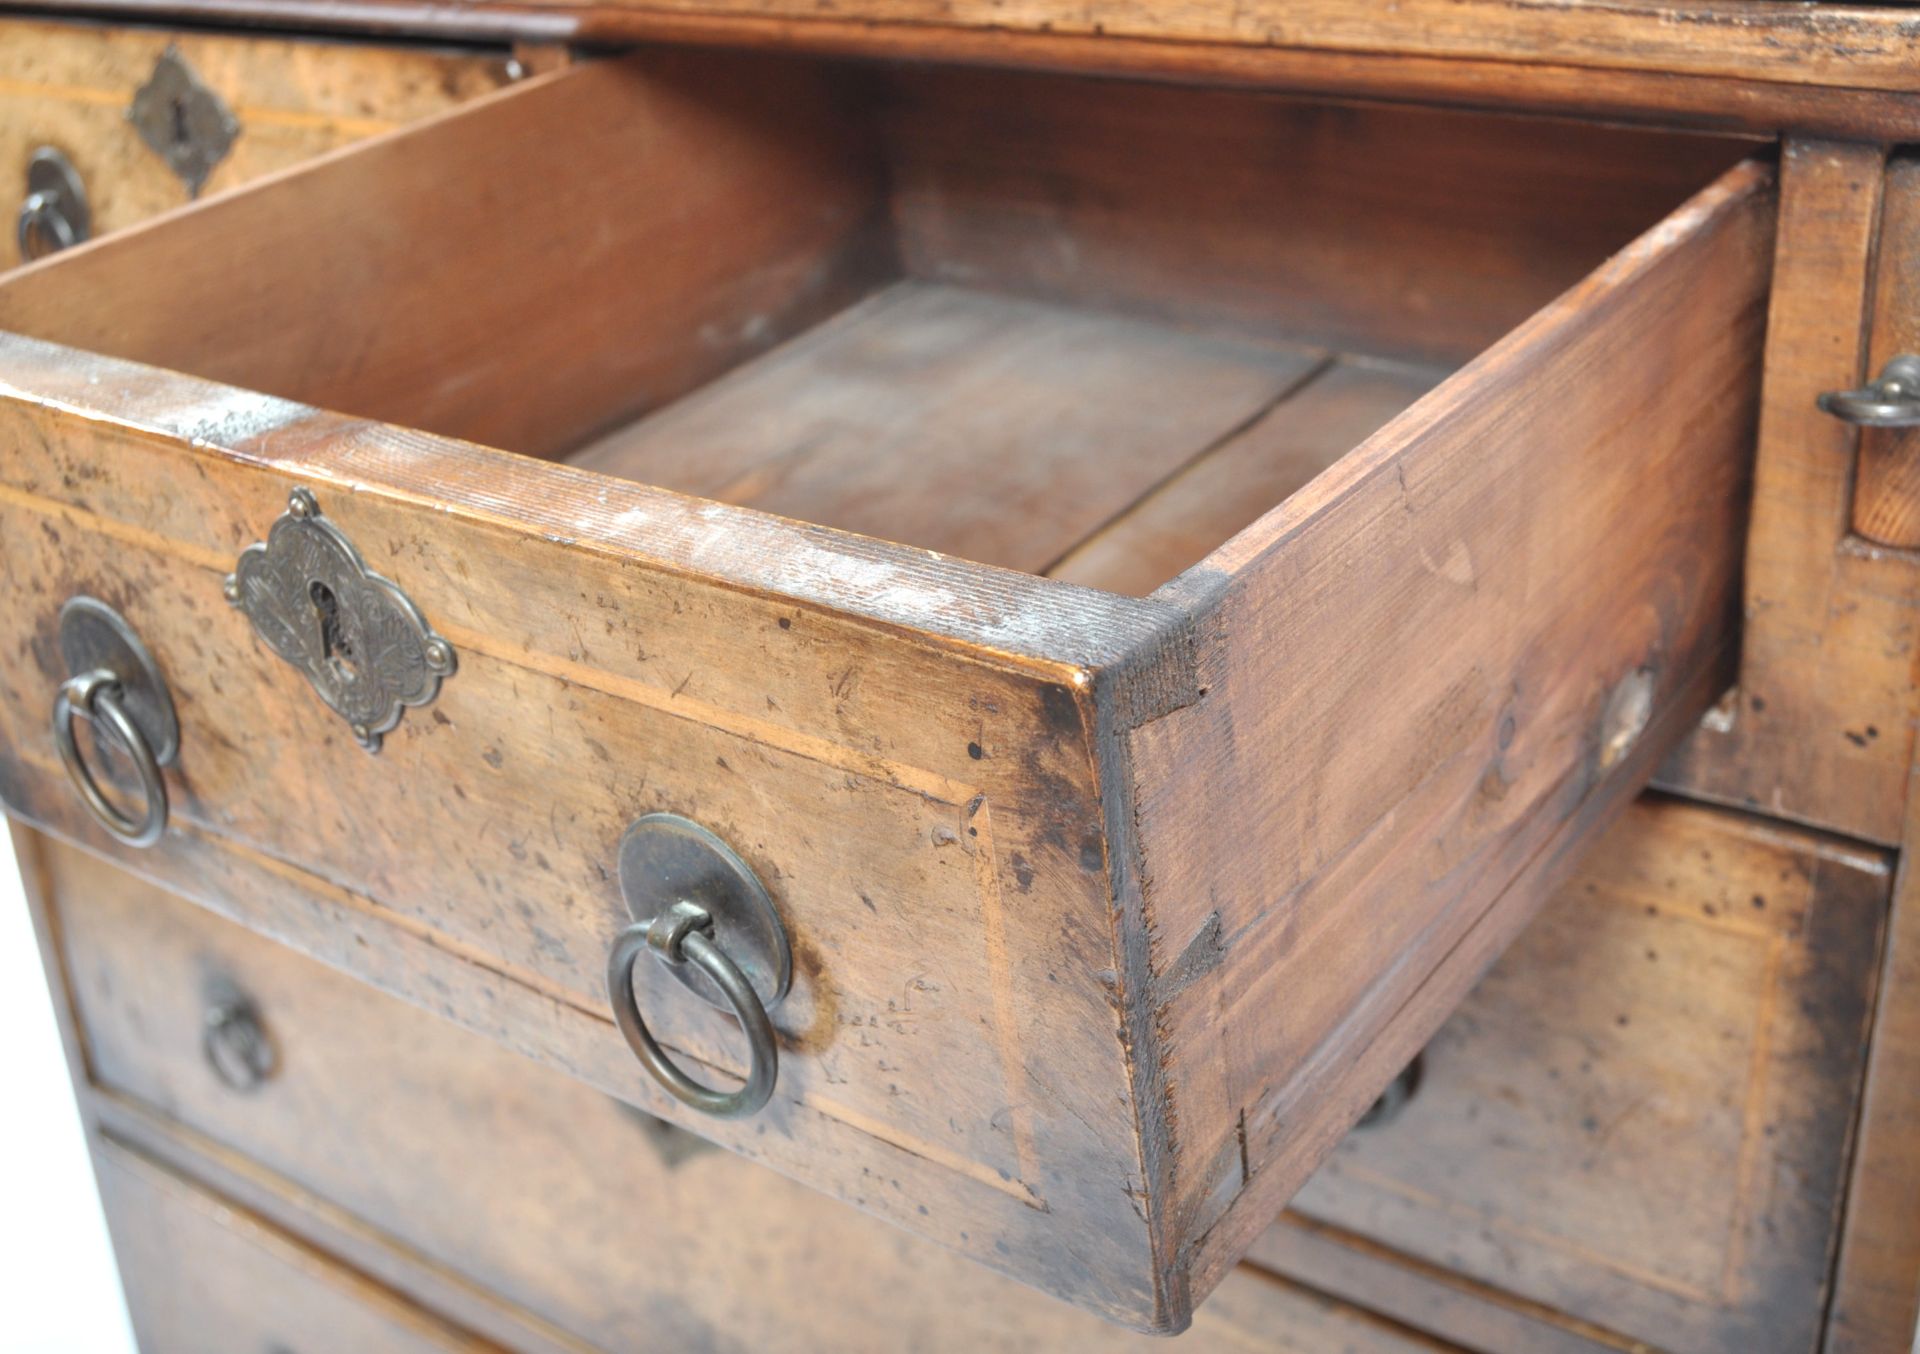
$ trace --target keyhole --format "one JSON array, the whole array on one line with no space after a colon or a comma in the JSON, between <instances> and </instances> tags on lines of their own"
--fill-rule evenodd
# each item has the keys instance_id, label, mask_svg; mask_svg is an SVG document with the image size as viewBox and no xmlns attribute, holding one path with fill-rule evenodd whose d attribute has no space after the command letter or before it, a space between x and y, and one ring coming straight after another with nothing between
<instances>
[{"instance_id":1,"label":"keyhole","mask_svg":"<svg viewBox=\"0 0 1920 1354\"><path fill-rule=\"evenodd\" d=\"M188 111L184 100L177 98L171 101L170 108L172 116L172 138L175 146L185 148L189 143L191 138L188 126Z\"/></svg>"},{"instance_id":2,"label":"keyhole","mask_svg":"<svg viewBox=\"0 0 1920 1354\"><path fill-rule=\"evenodd\" d=\"M351 642L346 635L341 620L337 597L324 581L315 580L310 583L309 594L320 624L323 659L342 683L351 683L357 680L358 672Z\"/></svg>"}]
</instances>

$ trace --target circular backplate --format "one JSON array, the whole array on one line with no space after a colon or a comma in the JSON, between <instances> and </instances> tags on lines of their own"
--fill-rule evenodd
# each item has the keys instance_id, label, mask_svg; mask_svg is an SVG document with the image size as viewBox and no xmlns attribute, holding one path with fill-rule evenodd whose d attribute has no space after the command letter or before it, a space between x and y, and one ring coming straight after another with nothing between
<instances>
[{"instance_id":1,"label":"circular backplate","mask_svg":"<svg viewBox=\"0 0 1920 1354\"><path fill-rule=\"evenodd\" d=\"M103 602L88 596L75 596L64 605L59 616L59 643L69 677L103 669L113 673L122 687L124 707L148 743L158 765L171 766L179 751L179 727L168 687L150 653L119 614Z\"/></svg>"},{"instance_id":2,"label":"circular backplate","mask_svg":"<svg viewBox=\"0 0 1920 1354\"><path fill-rule=\"evenodd\" d=\"M750 867L718 837L698 824L675 814L657 813L640 817L625 831L619 851L619 879L629 914L636 921L649 920L682 899L703 907L714 919L713 939L749 981L765 1007L772 1009L787 993L791 980L791 952L787 934L771 899ZM717 1009L731 1010L729 1001L696 964L686 962L669 968L681 983Z\"/></svg>"}]
</instances>

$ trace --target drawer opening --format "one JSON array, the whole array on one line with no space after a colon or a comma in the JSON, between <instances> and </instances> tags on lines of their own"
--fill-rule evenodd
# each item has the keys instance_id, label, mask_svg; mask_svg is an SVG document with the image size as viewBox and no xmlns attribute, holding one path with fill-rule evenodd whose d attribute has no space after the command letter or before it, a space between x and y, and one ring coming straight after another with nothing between
<instances>
[{"instance_id":1,"label":"drawer opening","mask_svg":"<svg viewBox=\"0 0 1920 1354\"><path fill-rule=\"evenodd\" d=\"M121 608L165 667L183 726L177 824L139 864L241 920L642 1105L662 1100L606 1015L606 951L628 920L610 864L637 814L674 811L713 828L769 883L796 948L778 1091L763 1120L700 1125L718 1141L1118 1321L1177 1330L1715 698L1733 682L1776 218L1775 174L1733 140L1061 77L662 50L577 66L0 278L7 609L45 628L75 592ZM302 489L459 652L459 672L370 759L224 597L224 576ZM66 675L51 629L29 629L0 676L0 783L10 812L82 842L97 839L49 741L48 703ZM740 1048L701 1002L649 1007L667 1046L724 1071ZM1652 690L1638 736L1616 742L1613 692Z\"/></svg>"},{"instance_id":2,"label":"drawer opening","mask_svg":"<svg viewBox=\"0 0 1920 1354\"><path fill-rule=\"evenodd\" d=\"M1077 78L670 51L567 70L96 246L96 284L37 308L32 268L0 296L10 328L315 404L970 560L1137 596L1152 592L1273 508L1738 158L1744 143L1703 136Z\"/></svg>"}]
</instances>

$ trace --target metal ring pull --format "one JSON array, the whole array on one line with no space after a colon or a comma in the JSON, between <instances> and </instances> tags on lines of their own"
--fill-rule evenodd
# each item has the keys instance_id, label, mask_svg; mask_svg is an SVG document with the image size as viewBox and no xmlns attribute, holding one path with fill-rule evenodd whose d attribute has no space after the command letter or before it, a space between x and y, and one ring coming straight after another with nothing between
<instances>
[{"instance_id":1,"label":"metal ring pull","mask_svg":"<svg viewBox=\"0 0 1920 1354\"><path fill-rule=\"evenodd\" d=\"M147 847L158 841L165 830L169 807L167 792L154 752L122 703L123 690L114 672L97 670L69 678L58 690L53 712L53 730L58 750L71 780L91 813L103 827L130 846ZM139 820L127 816L107 799L81 754L75 734L75 716L82 716L107 731L132 759L140 777L145 807Z\"/></svg>"},{"instance_id":2,"label":"metal ring pull","mask_svg":"<svg viewBox=\"0 0 1920 1354\"><path fill-rule=\"evenodd\" d=\"M17 220L16 237L20 257L28 262L72 247L88 239L92 222L83 184L70 162L54 147L41 147L30 157L27 174L27 191Z\"/></svg>"},{"instance_id":3,"label":"metal ring pull","mask_svg":"<svg viewBox=\"0 0 1920 1354\"><path fill-rule=\"evenodd\" d=\"M209 1066L221 1082L233 1090L243 1092L256 1090L272 1076L278 1061L254 1003L238 991L224 989L210 994L203 1020L202 1052Z\"/></svg>"},{"instance_id":4,"label":"metal ring pull","mask_svg":"<svg viewBox=\"0 0 1920 1354\"><path fill-rule=\"evenodd\" d=\"M777 1077L777 1049L767 1012L749 980L711 937L713 917L699 905L682 899L654 918L629 925L616 940L608 961L609 999L623 1035L649 1072L678 1099L696 1109L720 1118L744 1117L760 1110L769 1100ZM690 962L698 966L725 996L748 1039L750 1048L749 1070L745 1083L733 1092L720 1092L688 1076L658 1045L641 1014L633 987L634 968L642 949L650 949L662 963L674 967Z\"/></svg>"},{"instance_id":5,"label":"metal ring pull","mask_svg":"<svg viewBox=\"0 0 1920 1354\"><path fill-rule=\"evenodd\" d=\"M1820 395L1817 402L1820 409L1843 420L1860 426L1882 428L1920 428L1920 355L1902 354L1888 361L1877 378L1866 387L1847 391L1829 392Z\"/></svg>"},{"instance_id":6,"label":"metal ring pull","mask_svg":"<svg viewBox=\"0 0 1920 1354\"><path fill-rule=\"evenodd\" d=\"M77 792L93 817L111 834L133 847L149 847L160 839L168 822L169 798L161 770L175 761L179 746L179 729L169 690L149 652L119 614L99 600L85 596L69 599L59 614L59 646L70 676L57 689L52 712L52 732L59 755ZM120 747L135 764L144 802L139 818L132 817L109 800L81 752L75 726L83 718L97 727L105 740Z\"/></svg>"},{"instance_id":7,"label":"metal ring pull","mask_svg":"<svg viewBox=\"0 0 1920 1354\"><path fill-rule=\"evenodd\" d=\"M753 869L722 840L696 822L671 814L653 812L630 824L620 843L618 869L621 891L631 923L615 940L608 961L608 995L618 1023L631 1048L654 1077L681 1102L719 1118L753 1114L766 1104L775 1086L778 1055L768 1011L785 999L792 977L791 946L779 912ZM633 982L635 962L643 948L651 950L666 975L713 1007L733 1012L747 1036L751 1053L745 1085L730 1093L716 1090L689 1077L663 1053L640 1013Z\"/></svg>"},{"instance_id":8,"label":"metal ring pull","mask_svg":"<svg viewBox=\"0 0 1920 1354\"><path fill-rule=\"evenodd\" d=\"M23 201L17 224L17 244L21 259L30 261L71 248L79 242L74 226L65 216L56 197L46 193L32 193Z\"/></svg>"}]
</instances>

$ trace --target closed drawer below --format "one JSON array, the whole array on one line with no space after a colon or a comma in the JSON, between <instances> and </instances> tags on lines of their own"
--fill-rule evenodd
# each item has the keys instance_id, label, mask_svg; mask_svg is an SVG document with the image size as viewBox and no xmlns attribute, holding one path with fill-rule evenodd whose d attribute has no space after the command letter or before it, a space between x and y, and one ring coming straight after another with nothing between
<instances>
[{"instance_id":1,"label":"closed drawer below","mask_svg":"<svg viewBox=\"0 0 1920 1354\"><path fill-rule=\"evenodd\" d=\"M331 1260L280 1229L201 1190L163 1166L117 1143L101 1142L95 1152L98 1179L135 1334L143 1354L327 1354L331 1351L365 1351L369 1354L479 1354L497 1347L448 1325L377 1284Z\"/></svg>"},{"instance_id":2,"label":"closed drawer below","mask_svg":"<svg viewBox=\"0 0 1920 1354\"><path fill-rule=\"evenodd\" d=\"M774 1175L440 1019L394 1000L81 853L46 841L41 847L100 1116L118 1133L141 1137L190 1169L212 1173L296 1230L325 1224L362 1245L355 1257L430 1304L456 1292L487 1315L489 1336L526 1350L984 1351L1154 1351L1165 1342L1123 1331ZM1182 1350L1409 1353L1438 1345L1353 1307L1251 1269L1229 1278L1180 1342ZM208 1301L233 1305L237 1332L283 1320L269 1289L226 1282L217 1254L152 1244L172 1224L144 1197L127 1200L108 1171L118 1251L145 1322L175 1332ZM263 1079L240 1089L222 1076L209 1054L209 1014L245 1008L261 1035ZM399 1332L330 1348L413 1350ZM229 1072L247 1062L229 1047L220 1055ZM160 1339L160 1350L194 1347Z\"/></svg>"}]
</instances>

